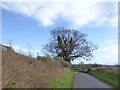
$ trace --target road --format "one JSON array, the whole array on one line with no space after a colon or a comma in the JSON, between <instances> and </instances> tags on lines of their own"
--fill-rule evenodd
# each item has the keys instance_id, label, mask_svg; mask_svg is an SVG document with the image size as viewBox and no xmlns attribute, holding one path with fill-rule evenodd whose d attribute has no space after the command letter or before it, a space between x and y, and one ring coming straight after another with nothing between
<instances>
[{"instance_id":1,"label":"road","mask_svg":"<svg viewBox=\"0 0 120 90\"><path fill-rule=\"evenodd\" d=\"M76 73L74 75L73 88L113 88L111 86L97 79L92 76L85 73L74 72Z\"/></svg>"}]
</instances>

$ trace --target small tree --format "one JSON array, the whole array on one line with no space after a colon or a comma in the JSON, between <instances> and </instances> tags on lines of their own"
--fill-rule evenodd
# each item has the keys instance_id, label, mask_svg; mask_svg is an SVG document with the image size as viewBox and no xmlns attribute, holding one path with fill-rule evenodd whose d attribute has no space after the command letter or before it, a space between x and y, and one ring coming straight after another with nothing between
<instances>
[{"instance_id":1,"label":"small tree","mask_svg":"<svg viewBox=\"0 0 120 90\"><path fill-rule=\"evenodd\" d=\"M28 49L28 56L31 57L32 57L32 47L31 43L28 43L27 47Z\"/></svg>"},{"instance_id":2,"label":"small tree","mask_svg":"<svg viewBox=\"0 0 120 90\"><path fill-rule=\"evenodd\" d=\"M87 41L86 38L87 35L80 32L80 31L72 29L58 28L51 31L51 36L52 36L51 40L44 48L45 55L46 54L54 56L62 57L65 61L70 62L76 58L80 57L81 58L88 60L92 58L93 57L92 52L93 50L97 49L96 45L92 44L92 42Z\"/></svg>"}]
</instances>

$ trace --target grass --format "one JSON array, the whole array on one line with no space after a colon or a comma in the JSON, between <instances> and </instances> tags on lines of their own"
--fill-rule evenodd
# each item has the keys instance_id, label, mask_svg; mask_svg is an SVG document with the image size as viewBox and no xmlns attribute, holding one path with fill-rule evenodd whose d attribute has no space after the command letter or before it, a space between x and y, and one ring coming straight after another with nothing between
<instances>
[{"instance_id":1,"label":"grass","mask_svg":"<svg viewBox=\"0 0 120 90\"><path fill-rule=\"evenodd\" d=\"M73 71L68 71L65 75L59 78L54 82L51 84L51 88L72 88L73 76Z\"/></svg>"},{"instance_id":2,"label":"grass","mask_svg":"<svg viewBox=\"0 0 120 90\"><path fill-rule=\"evenodd\" d=\"M94 76L99 79L102 80L107 83L111 85L116 88L118 88L118 75L113 74L104 72L92 71L88 72L90 74L93 76Z\"/></svg>"}]
</instances>

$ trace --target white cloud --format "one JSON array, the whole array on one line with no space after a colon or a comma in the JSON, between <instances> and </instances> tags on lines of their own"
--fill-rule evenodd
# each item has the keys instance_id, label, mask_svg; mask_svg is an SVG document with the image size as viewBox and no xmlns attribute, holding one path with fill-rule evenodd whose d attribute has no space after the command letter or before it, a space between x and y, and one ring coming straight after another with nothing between
<instances>
[{"instance_id":1,"label":"white cloud","mask_svg":"<svg viewBox=\"0 0 120 90\"><path fill-rule=\"evenodd\" d=\"M99 52L95 54L95 59L92 61L96 61L97 63L108 64L117 64L118 62L118 42L114 40L109 40L107 41L103 44L102 44L98 50L95 51Z\"/></svg>"},{"instance_id":2,"label":"white cloud","mask_svg":"<svg viewBox=\"0 0 120 90\"><path fill-rule=\"evenodd\" d=\"M46 2L46 1L44 0L35 0L37 1L33 0L11 0L13 1L9 0L1 0L1 2L42 2L40 1L44 2L42 1ZM95 1L102 2L116 2L120 1L120 0L97 0ZM93 2L95 0L88 0L90 1L86 0L78 0L80 1ZM61 2L62 1L55 0L53 1L57 2ZM54 0L49 0L50 1L47 1L48 2L51 1L50 2ZM65 0L63 1L68 1L66 0Z\"/></svg>"},{"instance_id":3,"label":"white cloud","mask_svg":"<svg viewBox=\"0 0 120 90\"><path fill-rule=\"evenodd\" d=\"M93 52L94 58L92 60L88 61L81 59L77 59L71 62L74 64L78 64L82 61L87 64L92 63L90 64L98 63L96 64L101 64L114 65L118 63L118 42L115 40L109 40L105 42L102 42L104 43L100 45L98 49Z\"/></svg>"},{"instance_id":4,"label":"white cloud","mask_svg":"<svg viewBox=\"0 0 120 90\"><path fill-rule=\"evenodd\" d=\"M109 22L112 27L117 27L118 25L118 16L116 15L112 17Z\"/></svg>"},{"instance_id":5,"label":"white cloud","mask_svg":"<svg viewBox=\"0 0 120 90\"><path fill-rule=\"evenodd\" d=\"M41 25L45 27L52 25L56 25L55 24L59 18L64 20L72 26L77 27L83 26L91 23L94 22L97 24L95 25L102 25L107 23L110 26L116 26L117 24L117 12L115 12L109 9L107 9L107 7L104 3L104 1L97 0L99 1L97 3L96 0L91 0L93 1L89 2L85 0L84 1L79 0L73 1L75 0L68 1L70 0L62 0L58 1L52 0L48 1L44 0L39 1L41 2L18 2L6 3L4 2L1 4L2 8L7 9L7 10L22 14L23 15L27 17L29 17L35 20ZM116 8L117 2L108 2L110 3L110 7L114 10L117 11L117 6ZM108 16L111 15L113 16Z\"/></svg>"},{"instance_id":6,"label":"white cloud","mask_svg":"<svg viewBox=\"0 0 120 90\"><path fill-rule=\"evenodd\" d=\"M29 55L29 52L31 52L31 55L34 57L38 56L37 55L37 51L41 57L42 56L45 55L39 50L34 50L36 49L32 50L34 49L29 50L28 48L22 47L21 46L16 44L12 44L12 47L15 52L26 55ZM2 45L9 46L10 46L10 45L6 43L2 43Z\"/></svg>"},{"instance_id":7,"label":"white cloud","mask_svg":"<svg viewBox=\"0 0 120 90\"><path fill-rule=\"evenodd\" d=\"M22 47L16 44L13 44L12 46L14 50L15 51L19 53L26 54L24 55L29 55L30 51L33 57L36 57L37 56L37 52L39 52L40 57L41 56L45 55L39 50L35 50L31 49L29 50L28 48Z\"/></svg>"},{"instance_id":8,"label":"white cloud","mask_svg":"<svg viewBox=\"0 0 120 90\"><path fill-rule=\"evenodd\" d=\"M108 54L109 52L109 54L114 56L115 54L117 57L118 53L117 50L118 52L118 45L114 44L106 47L101 48L101 52L104 52L104 54Z\"/></svg>"},{"instance_id":9,"label":"white cloud","mask_svg":"<svg viewBox=\"0 0 120 90\"><path fill-rule=\"evenodd\" d=\"M13 50L19 53L27 54L28 53L28 49L27 48L23 48L20 46L16 44L14 44L13 46L12 44L12 48L15 49Z\"/></svg>"}]
</instances>

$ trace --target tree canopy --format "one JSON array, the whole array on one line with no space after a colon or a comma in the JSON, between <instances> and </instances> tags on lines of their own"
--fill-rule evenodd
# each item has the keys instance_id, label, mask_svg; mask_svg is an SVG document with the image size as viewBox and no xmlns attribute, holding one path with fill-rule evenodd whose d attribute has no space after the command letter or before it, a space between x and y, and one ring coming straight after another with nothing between
<instances>
[{"instance_id":1,"label":"tree canopy","mask_svg":"<svg viewBox=\"0 0 120 90\"><path fill-rule=\"evenodd\" d=\"M49 43L45 45L44 50L45 53L49 55L60 57L62 57L65 61L70 62L75 59L80 57L81 58L88 60L89 60L93 57L92 52L93 50L97 49L97 46L95 45L91 42L86 40L86 37L87 35L77 30L72 29L60 28L60 27L51 31L51 36L52 36Z\"/></svg>"}]
</instances>

